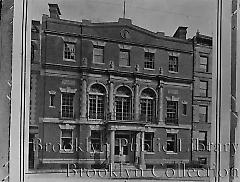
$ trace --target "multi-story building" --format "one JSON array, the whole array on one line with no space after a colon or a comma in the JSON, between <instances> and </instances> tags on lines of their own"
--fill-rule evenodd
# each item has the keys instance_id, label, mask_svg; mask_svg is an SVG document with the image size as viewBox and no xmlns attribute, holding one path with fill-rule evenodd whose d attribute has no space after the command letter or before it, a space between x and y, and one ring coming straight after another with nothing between
<instances>
[{"instance_id":1,"label":"multi-story building","mask_svg":"<svg viewBox=\"0 0 240 182\"><path fill-rule=\"evenodd\" d=\"M194 81L193 98L193 136L192 134L193 142L193 149L192 158L193 162L196 162L202 165L209 165L210 161L210 152L213 148L210 146L211 140L211 119L212 113L211 115L212 103L212 37L200 34L198 31L193 38L194 64L194 72L193 77Z\"/></svg>"},{"instance_id":2,"label":"multi-story building","mask_svg":"<svg viewBox=\"0 0 240 182\"><path fill-rule=\"evenodd\" d=\"M87 167L121 163L128 163L142 168L160 165L164 163L188 163L191 158L191 136L192 122L193 54L191 41L186 40L187 27L179 27L173 37L166 36L161 32L155 33L132 24L130 19L121 18L116 22L96 23L86 20L79 22L60 19L60 10L56 4L49 4L50 16L43 15L41 23L33 20L32 35L32 60L31 93L30 136L30 140L37 145L30 144L30 167L54 166L71 163L75 163L82 167ZM209 81L208 76L204 81ZM202 102L208 102L208 98ZM33 149L37 146L37 150Z\"/></svg>"}]
</instances>

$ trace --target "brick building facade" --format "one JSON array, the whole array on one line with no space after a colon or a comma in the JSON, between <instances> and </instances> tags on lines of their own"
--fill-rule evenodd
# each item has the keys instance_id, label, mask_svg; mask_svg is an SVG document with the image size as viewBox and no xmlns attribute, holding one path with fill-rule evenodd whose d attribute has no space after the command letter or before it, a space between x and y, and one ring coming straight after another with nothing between
<instances>
[{"instance_id":1,"label":"brick building facade","mask_svg":"<svg viewBox=\"0 0 240 182\"><path fill-rule=\"evenodd\" d=\"M43 15L41 23L37 21L32 21L31 86L30 132L29 164L31 168L38 168L46 166L59 166L63 164L75 163L82 167L108 166L108 164L125 163L143 168L153 166L158 166L162 163L168 164L187 163L194 159L199 159L199 154L192 153L192 133L192 125L197 132L201 131L201 127L205 130L210 124L193 123L192 103L196 105L207 105L211 101L204 96L196 97L198 88L194 89L193 79L203 77L205 82L211 79L208 74L197 72L193 63L193 46L192 41L186 39L187 27L179 27L173 37L166 36L161 32L155 33L132 24L130 19L121 18L116 22L96 23L86 20L79 22L60 19L60 10L56 4L49 4L50 16ZM208 55L210 50L197 44L196 50L203 51Z\"/></svg>"}]
</instances>

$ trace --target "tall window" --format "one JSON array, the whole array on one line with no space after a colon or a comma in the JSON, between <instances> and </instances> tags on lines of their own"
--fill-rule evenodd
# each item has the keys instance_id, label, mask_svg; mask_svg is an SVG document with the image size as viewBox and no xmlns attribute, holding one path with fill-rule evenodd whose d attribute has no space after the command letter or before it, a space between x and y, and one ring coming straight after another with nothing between
<instances>
[{"instance_id":1,"label":"tall window","mask_svg":"<svg viewBox=\"0 0 240 182\"><path fill-rule=\"evenodd\" d=\"M140 101L140 105L141 113L140 120L149 121L153 121L155 109L154 104L155 95L153 91L149 89L146 89L142 91Z\"/></svg>"},{"instance_id":2,"label":"tall window","mask_svg":"<svg viewBox=\"0 0 240 182\"><path fill-rule=\"evenodd\" d=\"M206 72L208 71L208 57L204 56L200 56L200 70Z\"/></svg>"},{"instance_id":3,"label":"tall window","mask_svg":"<svg viewBox=\"0 0 240 182\"><path fill-rule=\"evenodd\" d=\"M74 116L74 102L73 104L74 98L74 93L70 93L64 92L62 94L62 99L61 112L61 116L65 118L73 118Z\"/></svg>"},{"instance_id":4,"label":"tall window","mask_svg":"<svg viewBox=\"0 0 240 182\"><path fill-rule=\"evenodd\" d=\"M178 101L167 101L167 115L166 122L170 124L177 124L178 122Z\"/></svg>"},{"instance_id":5,"label":"tall window","mask_svg":"<svg viewBox=\"0 0 240 182\"><path fill-rule=\"evenodd\" d=\"M201 150L206 150L207 146L207 132L205 131L199 131L198 143L199 145L198 149Z\"/></svg>"},{"instance_id":6,"label":"tall window","mask_svg":"<svg viewBox=\"0 0 240 182\"><path fill-rule=\"evenodd\" d=\"M73 43L64 43L64 58L66 59L75 60L75 44Z\"/></svg>"},{"instance_id":7,"label":"tall window","mask_svg":"<svg viewBox=\"0 0 240 182\"><path fill-rule=\"evenodd\" d=\"M101 131L97 130L91 130L91 149L92 151L96 151L100 152L102 149L102 144Z\"/></svg>"},{"instance_id":8,"label":"tall window","mask_svg":"<svg viewBox=\"0 0 240 182\"><path fill-rule=\"evenodd\" d=\"M201 122L205 122L209 121L207 120L208 116L207 114L208 110L208 106L199 106L199 119Z\"/></svg>"},{"instance_id":9,"label":"tall window","mask_svg":"<svg viewBox=\"0 0 240 182\"><path fill-rule=\"evenodd\" d=\"M207 91L208 93L208 82L206 81L200 81L200 96L208 97L206 96L208 96Z\"/></svg>"},{"instance_id":10,"label":"tall window","mask_svg":"<svg viewBox=\"0 0 240 182\"><path fill-rule=\"evenodd\" d=\"M178 72L178 57L176 56L169 56L169 71L176 72Z\"/></svg>"},{"instance_id":11,"label":"tall window","mask_svg":"<svg viewBox=\"0 0 240 182\"><path fill-rule=\"evenodd\" d=\"M154 53L149 52L145 52L144 61L144 68L154 69Z\"/></svg>"},{"instance_id":12,"label":"tall window","mask_svg":"<svg viewBox=\"0 0 240 182\"><path fill-rule=\"evenodd\" d=\"M123 86L119 88L118 88L115 100L116 118L118 120L130 120L132 115L131 110L131 91L127 88Z\"/></svg>"},{"instance_id":13,"label":"tall window","mask_svg":"<svg viewBox=\"0 0 240 182\"><path fill-rule=\"evenodd\" d=\"M128 50L122 49L120 50L119 61L119 65L122 66L130 66L130 51Z\"/></svg>"},{"instance_id":14,"label":"tall window","mask_svg":"<svg viewBox=\"0 0 240 182\"><path fill-rule=\"evenodd\" d=\"M61 150L66 151L64 152L69 152L73 150L73 130L71 129L61 129L61 139L60 137L61 143Z\"/></svg>"},{"instance_id":15,"label":"tall window","mask_svg":"<svg viewBox=\"0 0 240 182\"><path fill-rule=\"evenodd\" d=\"M104 47L100 46L94 46L93 51L93 63L104 63Z\"/></svg>"},{"instance_id":16,"label":"tall window","mask_svg":"<svg viewBox=\"0 0 240 182\"><path fill-rule=\"evenodd\" d=\"M54 102L55 94L51 93L50 92L49 105L50 107L54 107Z\"/></svg>"},{"instance_id":17,"label":"tall window","mask_svg":"<svg viewBox=\"0 0 240 182\"><path fill-rule=\"evenodd\" d=\"M93 84L95 85L92 85L89 95L89 118L92 119L104 119L104 110L105 94L105 90L102 85L97 84Z\"/></svg>"},{"instance_id":18,"label":"tall window","mask_svg":"<svg viewBox=\"0 0 240 182\"><path fill-rule=\"evenodd\" d=\"M167 152L177 152L177 134L175 133L167 133Z\"/></svg>"},{"instance_id":19,"label":"tall window","mask_svg":"<svg viewBox=\"0 0 240 182\"><path fill-rule=\"evenodd\" d=\"M145 136L144 141L144 150L148 152L153 152L153 145L154 133L152 132L145 132L145 134L144 138Z\"/></svg>"}]
</instances>

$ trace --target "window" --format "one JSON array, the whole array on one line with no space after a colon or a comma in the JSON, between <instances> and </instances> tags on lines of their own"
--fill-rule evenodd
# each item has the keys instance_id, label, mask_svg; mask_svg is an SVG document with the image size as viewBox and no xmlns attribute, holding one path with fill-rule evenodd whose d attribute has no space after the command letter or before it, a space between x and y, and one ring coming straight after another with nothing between
<instances>
[{"instance_id":1,"label":"window","mask_svg":"<svg viewBox=\"0 0 240 182\"><path fill-rule=\"evenodd\" d=\"M206 150L207 146L207 132L205 131L199 131L198 142L198 149L201 150Z\"/></svg>"},{"instance_id":2,"label":"window","mask_svg":"<svg viewBox=\"0 0 240 182\"><path fill-rule=\"evenodd\" d=\"M119 88L118 88L115 100L116 115L116 119L119 120L130 120L131 118L131 91L127 88L123 86Z\"/></svg>"},{"instance_id":3,"label":"window","mask_svg":"<svg viewBox=\"0 0 240 182\"><path fill-rule=\"evenodd\" d=\"M187 104L183 103L183 115L187 115Z\"/></svg>"},{"instance_id":4,"label":"window","mask_svg":"<svg viewBox=\"0 0 240 182\"><path fill-rule=\"evenodd\" d=\"M63 150L65 152L69 152L73 150L73 130L69 129L61 129L61 150Z\"/></svg>"},{"instance_id":5,"label":"window","mask_svg":"<svg viewBox=\"0 0 240 182\"><path fill-rule=\"evenodd\" d=\"M148 152L153 152L153 143L154 133L152 132L145 132L144 145L144 150Z\"/></svg>"},{"instance_id":6,"label":"window","mask_svg":"<svg viewBox=\"0 0 240 182\"><path fill-rule=\"evenodd\" d=\"M93 63L104 63L104 47L100 46L94 46L93 51Z\"/></svg>"},{"instance_id":7,"label":"window","mask_svg":"<svg viewBox=\"0 0 240 182\"><path fill-rule=\"evenodd\" d=\"M175 133L167 133L167 152L172 152L176 153L177 151L177 134Z\"/></svg>"},{"instance_id":8,"label":"window","mask_svg":"<svg viewBox=\"0 0 240 182\"><path fill-rule=\"evenodd\" d=\"M149 52L145 52L144 67L145 68L154 69L154 53Z\"/></svg>"},{"instance_id":9,"label":"window","mask_svg":"<svg viewBox=\"0 0 240 182\"><path fill-rule=\"evenodd\" d=\"M73 118L74 116L74 110L73 103L74 93L69 93L66 92L62 93L62 101L61 110L62 108L61 112L61 116L65 118Z\"/></svg>"},{"instance_id":10,"label":"window","mask_svg":"<svg viewBox=\"0 0 240 182\"><path fill-rule=\"evenodd\" d=\"M178 57L174 56L169 56L169 71L176 72L178 72Z\"/></svg>"},{"instance_id":11,"label":"window","mask_svg":"<svg viewBox=\"0 0 240 182\"><path fill-rule=\"evenodd\" d=\"M199 106L199 120L202 122L207 122L208 120L207 119L208 115L207 114L208 110L208 106Z\"/></svg>"},{"instance_id":12,"label":"window","mask_svg":"<svg viewBox=\"0 0 240 182\"><path fill-rule=\"evenodd\" d=\"M206 165L207 163L207 158L205 157L199 157L198 160L199 164L202 165Z\"/></svg>"},{"instance_id":13,"label":"window","mask_svg":"<svg viewBox=\"0 0 240 182\"><path fill-rule=\"evenodd\" d=\"M95 152L98 151L98 152L102 151L102 142L101 131L97 130L91 130L91 150Z\"/></svg>"},{"instance_id":14,"label":"window","mask_svg":"<svg viewBox=\"0 0 240 182\"><path fill-rule=\"evenodd\" d=\"M49 104L50 107L54 107L54 102L55 94L51 93L50 93L50 97Z\"/></svg>"},{"instance_id":15,"label":"window","mask_svg":"<svg viewBox=\"0 0 240 182\"><path fill-rule=\"evenodd\" d=\"M105 90L102 85L96 84L95 84L91 86L89 97L89 118L92 119L104 119L104 110L105 94Z\"/></svg>"},{"instance_id":16,"label":"window","mask_svg":"<svg viewBox=\"0 0 240 182\"><path fill-rule=\"evenodd\" d=\"M34 50L35 52L34 45L32 43L31 48L31 62L35 61L34 60L35 54Z\"/></svg>"},{"instance_id":17,"label":"window","mask_svg":"<svg viewBox=\"0 0 240 182\"><path fill-rule=\"evenodd\" d=\"M178 101L167 101L167 115L166 122L170 124L177 124L178 122Z\"/></svg>"},{"instance_id":18,"label":"window","mask_svg":"<svg viewBox=\"0 0 240 182\"><path fill-rule=\"evenodd\" d=\"M142 91L140 101L140 112L141 110L140 120L147 121L153 121L154 113L155 110L154 105L155 94L152 90L148 89L146 89Z\"/></svg>"},{"instance_id":19,"label":"window","mask_svg":"<svg viewBox=\"0 0 240 182\"><path fill-rule=\"evenodd\" d=\"M119 65L122 66L130 66L130 51L128 50L122 49L120 50Z\"/></svg>"},{"instance_id":20,"label":"window","mask_svg":"<svg viewBox=\"0 0 240 182\"><path fill-rule=\"evenodd\" d=\"M200 56L200 70L206 72L208 71L208 57L204 56Z\"/></svg>"},{"instance_id":21,"label":"window","mask_svg":"<svg viewBox=\"0 0 240 182\"><path fill-rule=\"evenodd\" d=\"M202 96L207 97L208 87L208 82L206 81L200 81L200 89L199 93L200 91L200 96Z\"/></svg>"},{"instance_id":22,"label":"window","mask_svg":"<svg viewBox=\"0 0 240 182\"><path fill-rule=\"evenodd\" d=\"M75 60L75 44L73 43L64 43L64 58L67 59L71 60Z\"/></svg>"}]
</instances>

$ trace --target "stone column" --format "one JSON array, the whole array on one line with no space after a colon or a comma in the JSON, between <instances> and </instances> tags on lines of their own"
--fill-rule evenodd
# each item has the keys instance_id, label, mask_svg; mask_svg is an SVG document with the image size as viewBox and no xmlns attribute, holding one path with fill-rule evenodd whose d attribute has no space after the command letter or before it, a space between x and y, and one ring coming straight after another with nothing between
<instances>
[{"instance_id":1,"label":"stone column","mask_svg":"<svg viewBox=\"0 0 240 182\"><path fill-rule=\"evenodd\" d=\"M115 145L115 130L110 130L110 163L112 166L113 169L114 167L114 159Z\"/></svg>"},{"instance_id":2,"label":"stone column","mask_svg":"<svg viewBox=\"0 0 240 182\"><path fill-rule=\"evenodd\" d=\"M109 107L108 105L109 108L110 118L107 119L114 120L114 93L113 95L114 89L114 85L112 81L109 81Z\"/></svg>"},{"instance_id":3,"label":"stone column","mask_svg":"<svg viewBox=\"0 0 240 182\"><path fill-rule=\"evenodd\" d=\"M159 92L157 93L159 93L158 98L158 120L159 124L161 121L163 123L164 122L163 113L163 83L160 82L159 88Z\"/></svg>"},{"instance_id":4,"label":"stone column","mask_svg":"<svg viewBox=\"0 0 240 182\"><path fill-rule=\"evenodd\" d=\"M80 97L81 99L80 103L81 103L80 107L81 109L80 114L80 118L82 119L86 119L87 109L87 84L86 79L82 79L81 93Z\"/></svg>"},{"instance_id":5,"label":"stone column","mask_svg":"<svg viewBox=\"0 0 240 182\"><path fill-rule=\"evenodd\" d=\"M145 164L144 151L144 131L141 131L141 137L140 141L141 139L140 143L141 143L140 149L140 153L139 166L142 170L143 169L145 168Z\"/></svg>"},{"instance_id":6,"label":"stone column","mask_svg":"<svg viewBox=\"0 0 240 182\"><path fill-rule=\"evenodd\" d=\"M137 164L138 166L140 157L141 145L141 140L140 142L141 138L141 132L137 132L136 134L136 138L135 151L135 156L136 156L135 160L135 164Z\"/></svg>"},{"instance_id":7,"label":"stone column","mask_svg":"<svg viewBox=\"0 0 240 182\"><path fill-rule=\"evenodd\" d=\"M137 84L135 84L135 93L134 108L134 118L137 122L139 119L139 110L140 112L139 103L140 105L139 100L139 85Z\"/></svg>"}]
</instances>

